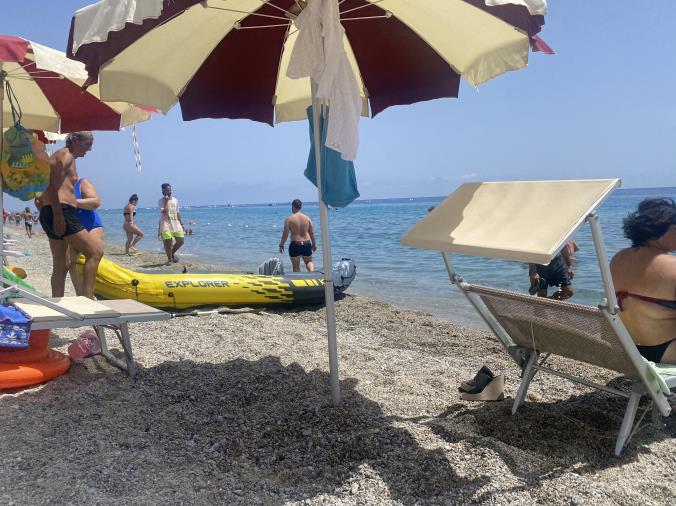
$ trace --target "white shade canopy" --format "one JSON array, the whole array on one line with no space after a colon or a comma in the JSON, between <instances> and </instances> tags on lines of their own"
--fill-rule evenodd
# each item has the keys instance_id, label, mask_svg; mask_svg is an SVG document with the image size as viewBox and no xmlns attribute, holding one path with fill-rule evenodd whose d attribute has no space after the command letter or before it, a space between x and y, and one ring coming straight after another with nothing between
<instances>
[{"instance_id":1,"label":"white shade canopy","mask_svg":"<svg viewBox=\"0 0 676 506\"><path fill-rule=\"evenodd\" d=\"M402 237L401 245L453 253L540 264L548 264L584 221L586 217L600 205L611 192L621 184L620 179L533 181L467 183L462 185Z\"/></svg>"}]
</instances>

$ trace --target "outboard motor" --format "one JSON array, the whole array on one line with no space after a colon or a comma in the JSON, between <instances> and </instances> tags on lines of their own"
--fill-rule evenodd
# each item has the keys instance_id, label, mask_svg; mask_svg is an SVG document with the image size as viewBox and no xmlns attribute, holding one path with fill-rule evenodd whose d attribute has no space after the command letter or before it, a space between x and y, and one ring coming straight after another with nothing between
<instances>
[{"instance_id":1,"label":"outboard motor","mask_svg":"<svg viewBox=\"0 0 676 506\"><path fill-rule=\"evenodd\" d=\"M258 271L260 275L280 276L284 276L284 270L282 261L278 257L273 257L264 262L259 266Z\"/></svg>"},{"instance_id":2,"label":"outboard motor","mask_svg":"<svg viewBox=\"0 0 676 506\"><path fill-rule=\"evenodd\" d=\"M339 294L348 288L356 274L356 264L352 259L346 258L342 258L342 259L334 263L332 267L332 271L334 287L334 293Z\"/></svg>"}]
</instances>

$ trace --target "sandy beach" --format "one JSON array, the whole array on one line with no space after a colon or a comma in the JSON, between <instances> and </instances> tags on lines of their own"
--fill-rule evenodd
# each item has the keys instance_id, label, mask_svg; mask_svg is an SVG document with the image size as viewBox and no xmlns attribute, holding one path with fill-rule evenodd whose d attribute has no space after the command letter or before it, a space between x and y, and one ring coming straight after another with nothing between
<instances>
[{"instance_id":1,"label":"sandy beach","mask_svg":"<svg viewBox=\"0 0 676 506\"><path fill-rule=\"evenodd\" d=\"M137 324L131 327L134 351L140 370L135 382L97 356L73 363L68 374L40 387L0 395L1 426L0 445L4 470L0 479L1 504L450 504L472 503L569 504L664 504L676 502L676 416L670 416L663 431L648 424L636 434L622 458L613 457L612 450L624 409L624 400L550 376L537 377L527 401L515 417L509 413L520 373L489 333L466 328L419 311L406 310L350 292L336 303L342 402L337 408L330 404L324 309L318 307L176 318L166 322ZM51 259L48 244L41 231L30 241L13 225L9 230L20 242L17 249L31 254L14 262L27 270L30 282L40 291L48 294ZM456 387L472 376L482 364L507 375L506 400L490 404L460 401ZM109 259L134 268L157 266L163 259L154 252L127 258L119 246L107 245ZM621 384L613 373L576 364L574 368L601 383ZM63 352L80 331L62 330L52 333L51 346ZM193 263L178 263L174 271L219 268Z\"/></svg>"}]
</instances>

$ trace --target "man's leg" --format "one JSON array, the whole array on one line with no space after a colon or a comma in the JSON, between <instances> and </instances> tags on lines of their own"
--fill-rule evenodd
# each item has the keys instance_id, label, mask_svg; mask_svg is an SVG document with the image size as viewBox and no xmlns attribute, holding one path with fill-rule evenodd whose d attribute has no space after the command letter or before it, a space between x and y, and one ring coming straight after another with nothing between
<instances>
[{"instance_id":1,"label":"man's leg","mask_svg":"<svg viewBox=\"0 0 676 506\"><path fill-rule=\"evenodd\" d=\"M65 289L65 281L67 273L67 259L66 257L68 244L63 240L57 240L49 239L49 243L53 260L53 269L51 279L52 297L63 297Z\"/></svg>"},{"instance_id":2,"label":"man's leg","mask_svg":"<svg viewBox=\"0 0 676 506\"><path fill-rule=\"evenodd\" d=\"M166 257L167 255L168 263L172 263L172 256L173 238L168 238L170 239L163 239L163 241Z\"/></svg>"},{"instance_id":3,"label":"man's leg","mask_svg":"<svg viewBox=\"0 0 676 506\"><path fill-rule=\"evenodd\" d=\"M76 250L72 247L67 247L67 268L73 285L77 296L82 295L82 277L77 269L77 259L79 256L80 252Z\"/></svg>"},{"instance_id":4,"label":"man's leg","mask_svg":"<svg viewBox=\"0 0 676 506\"><path fill-rule=\"evenodd\" d=\"M85 263L83 267L82 278L82 295L89 298L94 298L94 287L96 275L99 263L103 255L103 249L97 240L89 235L89 231L81 230L74 234L64 237L64 241L85 255Z\"/></svg>"},{"instance_id":5,"label":"man's leg","mask_svg":"<svg viewBox=\"0 0 676 506\"><path fill-rule=\"evenodd\" d=\"M184 238L182 237L175 237L174 240L174 245L171 252L172 253L171 258L172 262L173 261L175 253L181 248L184 243Z\"/></svg>"},{"instance_id":6,"label":"man's leg","mask_svg":"<svg viewBox=\"0 0 676 506\"><path fill-rule=\"evenodd\" d=\"M297 257L290 257L293 272L300 272L300 261L301 257L299 256L295 256Z\"/></svg>"},{"instance_id":7,"label":"man's leg","mask_svg":"<svg viewBox=\"0 0 676 506\"><path fill-rule=\"evenodd\" d=\"M303 256L303 259L305 263L308 272L312 272L314 271L314 267L313 260L312 256Z\"/></svg>"}]
</instances>

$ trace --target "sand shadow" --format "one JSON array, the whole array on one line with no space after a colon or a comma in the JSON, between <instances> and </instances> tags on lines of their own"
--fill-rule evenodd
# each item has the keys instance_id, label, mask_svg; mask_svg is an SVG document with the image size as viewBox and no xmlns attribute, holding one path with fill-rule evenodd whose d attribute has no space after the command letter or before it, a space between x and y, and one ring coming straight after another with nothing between
<instances>
[{"instance_id":1,"label":"sand shadow","mask_svg":"<svg viewBox=\"0 0 676 506\"><path fill-rule=\"evenodd\" d=\"M22 488L21 495L34 501L81 502L96 497L98 502L151 500L155 502L278 504L335 494L348 497L356 493L349 480L366 464L384 483L392 500L405 504L420 504L441 497L469 497L487 483L485 479L458 476L441 449L427 450L406 430L385 419L378 404L355 391L356 379L341 381L343 401L337 408L330 405L327 373L316 370L307 372L295 363L284 367L276 356L255 361L239 359L224 363L167 362L141 371L136 383L127 379L123 373L91 374L79 363L72 373L43 387L43 391L19 398L1 398L0 408L9 412L17 408L21 416L9 417L3 428L5 434L17 435L3 444L3 455L12 457L6 463L21 473L20 483L9 477L0 480L9 489ZM38 481L56 465L60 482L70 484L64 489L41 488ZM15 456L23 462L17 470Z\"/></svg>"},{"instance_id":2,"label":"sand shadow","mask_svg":"<svg viewBox=\"0 0 676 506\"><path fill-rule=\"evenodd\" d=\"M599 390L552 402L538 402L528 401L521 406L515 416L511 415L512 397L500 402L474 403L459 402L451 405L434 419L424 421L436 434L449 442L470 441L473 446L493 450L516 476L522 477L526 483L513 489L525 490L547 480L551 480L574 469L576 474L593 473L606 468L619 467L638 460L640 454L651 452L647 444L676 436L676 420L674 416L663 418L664 428L657 428L650 421L650 410L646 414L641 427L634 436L622 456L618 458L613 452L627 400ZM645 399L639 410L638 417L649 404ZM625 380L612 380L609 385L616 387Z\"/></svg>"}]
</instances>

